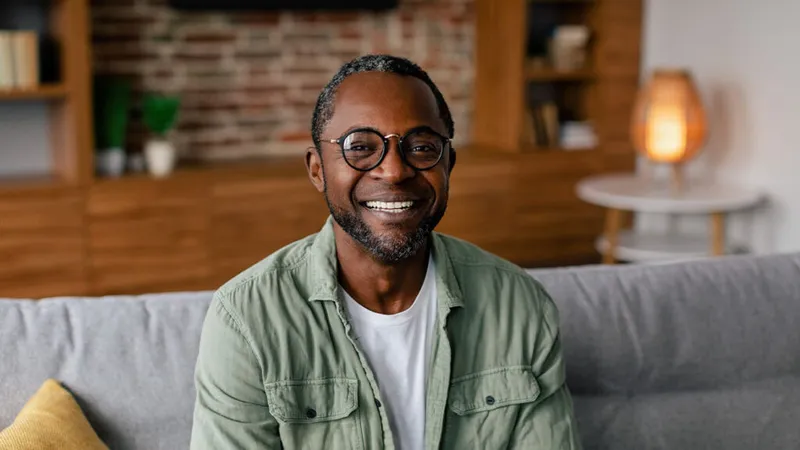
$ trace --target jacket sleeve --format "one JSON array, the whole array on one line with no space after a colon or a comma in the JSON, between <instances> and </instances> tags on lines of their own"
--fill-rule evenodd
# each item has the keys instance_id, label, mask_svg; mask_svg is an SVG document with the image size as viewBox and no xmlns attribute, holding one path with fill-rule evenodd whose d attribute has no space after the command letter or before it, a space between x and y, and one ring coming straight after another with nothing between
<instances>
[{"instance_id":1,"label":"jacket sleeve","mask_svg":"<svg viewBox=\"0 0 800 450\"><path fill-rule=\"evenodd\" d=\"M214 297L205 319L201 335L199 353L195 369L196 396L190 448L194 450L215 450L255 448L277 450L281 448L277 421L270 415L262 380L262 371L253 349L243 333L241 324L229 311L221 298Z\"/></svg>"},{"instance_id":2,"label":"jacket sleeve","mask_svg":"<svg viewBox=\"0 0 800 450\"><path fill-rule=\"evenodd\" d=\"M565 381L565 369L558 330L558 312L555 305L543 288L538 287L539 297L544 297L542 303L542 313L538 319L539 325L532 328L537 334L532 366L541 393L535 402L524 405L520 410L509 447L515 449L538 448L553 450L581 450L582 446L575 419L571 395Z\"/></svg>"}]
</instances>

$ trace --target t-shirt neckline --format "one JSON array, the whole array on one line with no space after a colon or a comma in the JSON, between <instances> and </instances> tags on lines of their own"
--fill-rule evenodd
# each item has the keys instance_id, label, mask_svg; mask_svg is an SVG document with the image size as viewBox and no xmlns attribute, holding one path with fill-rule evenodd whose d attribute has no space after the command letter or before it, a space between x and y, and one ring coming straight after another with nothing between
<instances>
[{"instance_id":1,"label":"t-shirt neckline","mask_svg":"<svg viewBox=\"0 0 800 450\"><path fill-rule=\"evenodd\" d=\"M383 314L372 311L368 309L359 303L339 284L340 294L346 304L349 315L351 319L371 326L396 326L404 324L413 318L425 312L425 303L430 301L430 294L435 287L435 267L432 255L428 259L428 265L426 270L426 274L421 287L414 301L410 307L405 310L395 314Z\"/></svg>"}]
</instances>

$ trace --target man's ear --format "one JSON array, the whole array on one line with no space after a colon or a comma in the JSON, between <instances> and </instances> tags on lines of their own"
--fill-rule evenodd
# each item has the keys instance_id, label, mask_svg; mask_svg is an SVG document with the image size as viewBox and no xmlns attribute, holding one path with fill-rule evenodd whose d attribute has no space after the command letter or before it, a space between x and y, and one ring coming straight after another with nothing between
<instances>
[{"instance_id":1,"label":"man's ear","mask_svg":"<svg viewBox=\"0 0 800 450\"><path fill-rule=\"evenodd\" d=\"M451 174L454 167L456 163L456 151L451 146L449 154L449 158L448 175Z\"/></svg>"},{"instance_id":2,"label":"man's ear","mask_svg":"<svg viewBox=\"0 0 800 450\"><path fill-rule=\"evenodd\" d=\"M324 192L325 181L324 178L324 173L322 169L322 163L320 154L315 147L309 147L306 149L305 162L308 175L311 182L320 193Z\"/></svg>"}]
</instances>

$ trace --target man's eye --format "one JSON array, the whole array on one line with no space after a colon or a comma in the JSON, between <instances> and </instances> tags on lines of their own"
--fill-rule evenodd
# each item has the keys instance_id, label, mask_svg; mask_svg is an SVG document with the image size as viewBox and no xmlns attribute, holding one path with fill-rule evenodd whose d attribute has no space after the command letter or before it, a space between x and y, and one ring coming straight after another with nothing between
<instances>
[{"instance_id":1,"label":"man's eye","mask_svg":"<svg viewBox=\"0 0 800 450\"><path fill-rule=\"evenodd\" d=\"M436 150L433 146L429 145L417 145L413 147L412 148L412 152L417 153L435 152Z\"/></svg>"},{"instance_id":2,"label":"man's eye","mask_svg":"<svg viewBox=\"0 0 800 450\"><path fill-rule=\"evenodd\" d=\"M369 145L365 144L352 144L345 150L349 151L362 152L368 151L372 151L372 149Z\"/></svg>"}]
</instances>

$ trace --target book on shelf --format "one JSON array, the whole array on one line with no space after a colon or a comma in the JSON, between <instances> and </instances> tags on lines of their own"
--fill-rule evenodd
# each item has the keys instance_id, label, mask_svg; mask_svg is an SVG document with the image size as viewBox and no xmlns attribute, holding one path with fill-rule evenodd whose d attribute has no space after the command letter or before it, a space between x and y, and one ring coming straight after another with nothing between
<instances>
[{"instance_id":1,"label":"book on shelf","mask_svg":"<svg viewBox=\"0 0 800 450\"><path fill-rule=\"evenodd\" d=\"M560 135L559 126L558 107L551 101L540 106L541 114L545 130L547 145L550 147L558 147L560 144L559 133Z\"/></svg>"},{"instance_id":2,"label":"book on shelf","mask_svg":"<svg viewBox=\"0 0 800 450\"><path fill-rule=\"evenodd\" d=\"M38 35L33 31L6 31L0 30L0 89L34 89L39 85L40 77L40 64Z\"/></svg>"},{"instance_id":3,"label":"book on shelf","mask_svg":"<svg viewBox=\"0 0 800 450\"><path fill-rule=\"evenodd\" d=\"M545 103L526 108L523 140L536 147L547 148L559 147L559 137L560 131L558 106L551 102Z\"/></svg>"},{"instance_id":4,"label":"book on shelf","mask_svg":"<svg viewBox=\"0 0 800 450\"><path fill-rule=\"evenodd\" d=\"M0 30L0 89L10 89L14 87L14 68L12 52L12 34L9 32Z\"/></svg>"}]
</instances>

